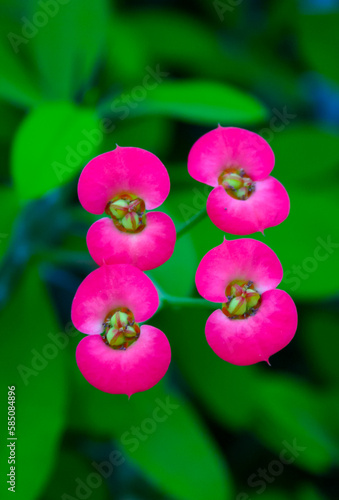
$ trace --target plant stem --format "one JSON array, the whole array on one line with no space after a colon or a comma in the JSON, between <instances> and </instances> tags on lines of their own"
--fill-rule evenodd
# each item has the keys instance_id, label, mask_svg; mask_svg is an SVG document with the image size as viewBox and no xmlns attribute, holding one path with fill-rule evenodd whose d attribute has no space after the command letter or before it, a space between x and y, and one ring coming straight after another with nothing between
<instances>
[{"instance_id":1,"label":"plant stem","mask_svg":"<svg viewBox=\"0 0 339 500\"><path fill-rule=\"evenodd\" d=\"M207 215L206 208L206 207L192 217L186 222L181 225L177 231L177 239L178 239L184 235L184 234L190 230L197 224Z\"/></svg>"}]
</instances>

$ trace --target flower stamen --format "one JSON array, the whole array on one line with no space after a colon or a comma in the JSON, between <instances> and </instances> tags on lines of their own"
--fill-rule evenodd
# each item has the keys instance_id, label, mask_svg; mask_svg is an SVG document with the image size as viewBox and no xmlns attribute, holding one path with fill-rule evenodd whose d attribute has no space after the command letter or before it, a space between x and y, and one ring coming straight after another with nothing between
<instances>
[{"instance_id":1,"label":"flower stamen","mask_svg":"<svg viewBox=\"0 0 339 500\"><path fill-rule=\"evenodd\" d=\"M114 311L107 316L103 324L105 331L103 337L104 342L114 349L119 350L126 350L131 345L136 342L140 335L140 326L135 322L133 314L128 308L121 308Z\"/></svg>"},{"instance_id":2,"label":"flower stamen","mask_svg":"<svg viewBox=\"0 0 339 500\"><path fill-rule=\"evenodd\" d=\"M146 227L145 204L142 199L130 194L124 194L111 200L108 203L105 210L106 214L111 217L115 225L120 231L130 233L139 233Z\"/></svg>"},{"instance_id":3,"label":"flower stamen","mask_svg":"<svg viewBox=\"0 0 339 500\"><path fill-rule=\"evenodd\" d=\"M218 179L219 185L222 185L227 193L232 197L239 200L246 200L252 195L255 190L255 182L246 174L244 169L234 168L232 167L227 169L222 172Z\"/></svg>"},{"instance_id":4,"label":"flower stamen","mask_svg":"<svg viewBox=\"0 0 339 500\"><path fill-rule=\"evenodd\" d=\"M226 288L225 294L227 301L222 304L222 312L231 319L245 319L249 316L253 316L257 311L261 303L261 297L260 295L253 286L253 281L233 280Z\"/></svg>"}]
</instances>

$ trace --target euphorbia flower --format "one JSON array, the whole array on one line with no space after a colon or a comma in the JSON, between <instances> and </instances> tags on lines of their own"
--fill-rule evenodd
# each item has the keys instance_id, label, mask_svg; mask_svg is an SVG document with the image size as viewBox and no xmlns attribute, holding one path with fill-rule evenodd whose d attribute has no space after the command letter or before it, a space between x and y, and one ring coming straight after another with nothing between
<instances>
[{"instance_id":1,"label":"euphorbia flower","mask_svg":"<svg viewBox=\"0 0 339 500\"><path fill-rule=\"evenodd\" d=\"M91 160L83 170L79 180L78 189L79 200L86 210L94 214L101 214L105 212L108 216L95 222L90 228L87 235L87 242L89 253L98 265L124 263L133 265L143 270L148 270L158 267L169 259L173 253L176 237L175 225L169 216L161 212L145 212L160 206L168 196L170 188L170 181L166 168L156 156L145 150L134 147L118 147L114 150L100 155Z\"/></svg>"},{"instance_id":2,"label":"euphorbia flower","mask_svg":"<svg viewBox=\"0 0 339 500\"><path fill-rule=\"evenodd\" d=\"M283 348L290 342L294 335L297 327L297 313L295 305L292 299L285 291L276 289L283 277L283 272L281 264L275 253L266 245L261 242L251 239L239 239L241 240L226 241L209 251L200 262L196 275L196 285L199 292L206 300L221 303L221 308L213 312L207 320L205 331L208 344L220 358L236 365L248 365L262 361L268 361L270 356Z\"/></svg>"},{"instance_id":3,"label":"euphorbia flower","mask_svg":"<svg viewBox=\"0 0 339 500\"><path fill-rule=\"evenodd\" d=\"M190 175L198 181L214 187L207 200L207 212L212 222L220 229L231 234L240 235L247 235L280 224L288 215L290 206L288 194L282 184L269 175L274 166L274 154L268 143L260 136L252 132L240 128L220 126L202 136L193 146L188 157L188 170Z\"/></svg>"},{"instance_id":4,"label":"euphorbia flower","mask_svg":"<svg viewBox=\"0 0 339 500\"><path fill-rule=\"evenodd\" d=\"M109 393L131 395L151 388L166 374L171 358L170 345L164 333L157 328L147 325L139 326L139 323L146 321L157 311L159 300L157 291L151 280L140 270L130 265L121 264L119 265L104 265L88 275L78 288L72 304L72 320L75 327L88 336L81 340L76 350L76 361L81 372L88 382L100 390Z\"/></svg>"}]
</instances>

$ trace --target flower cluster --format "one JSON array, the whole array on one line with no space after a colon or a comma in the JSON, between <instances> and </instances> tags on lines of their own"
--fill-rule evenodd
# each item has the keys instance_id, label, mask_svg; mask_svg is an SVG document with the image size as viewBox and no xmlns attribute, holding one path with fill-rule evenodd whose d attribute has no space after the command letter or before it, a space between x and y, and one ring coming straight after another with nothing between
<instances>
[{"instance_id":1,"label":"flower cluster","mask_svg":"<svg viewBox=\"0 0 339 500\"><path fill-rule=\"evenodd\" d=\"M266 245L253 239L226 240L219 246L209 251L199 264L196 275L196 286L201 296L210 301L221 303L221 308L212 313L206 322L205 332L208 344L220 358L237 365L247 365L268 360L270 356L286 346L294 336L297 326L297 312L293 300L286 292L276 289L283 277L282 267L276 254ZM223 231L236 235L247 235L280 224L288 216L290 205L287 191L277 180L269 175L274 166L274 155L268 143L259 135L239 128L219 126L199 139L192 147L188 160L188 171L193 178L213 187L207 201L207 212L212 222Z\"/></svg>"},{"instance_id":2,"label":"flower cluster","mask_svg":"<svg viewBox=\"0 0 339 500\"><path fill-rule=\"evenodd\" d=\"M93 224L87 234L87 245L92 258L100 267L87 276L78 289L72 304L72 320L76 328L87 335L77 346L76 361L81 372L89 383L100 390L110 393L131 395L148 389L154 385L166 374L171 358L170 345L164 333L151 326L138 324L149 319L157 310L159 303L158 293L152 282L143 272L161 265L171 257L175 246L176 232L174 224L170 217L161 212L146 212L160 206L169 194L170 182L166 168L157 157L147 151L137 148L117 146L115 150L101 155L91 160L83 170L79 180L78 189L79 200L84 208L91 213L108 215Z\"/></svg>"},{"instance_id":3,"label":"flower cluster","mask_svg":"<svg viewBox=\"0 0 339 500\"><path fill-rule=\"evenodd\" d=\"M77 329L87 335L79 344L76 353L78 367L88 382L100 390L113 394L123 393L128 395L148 389L157 383L167 371L171 357L170 345L164 333L154 327L140 324L152 317L158 308L159 300L157 291L152 282L143 272L159 266L169 259L173 252L176 238L176 231L172 219L162 212L147 212L161 205L169 194L170 182L167 170L157 157L141 148L117 148L113 151L103 154L90 161L81 174L78 187L79 199L84 208L91 213L108 215L93 224L87 233L87 243L90 254L100 267L87 276L78 289L72 304L72 320ZM207 300L221 304L207 319L205 331L208 344L220 358L237 365L247 365L263 361L269 362L270 356L286 346L294 336L297 326L297 312L294 302L286 292L276 289L283 277L282 267L276 254L266 245L253 239L240 239L229 241L225 239L221 245L211 250L202 258L196 273L196 285L199 293ZM268 143L255 133L232 127L219 127L199 139L192 147L188 160L188 170L193 178L214 187L207 200L207 213L214 224L221 229L235 235L247 235L280 224L289 214L289 198L283 186L270 175L274 165L274 155Z\"/></svg>"}]
</instances>

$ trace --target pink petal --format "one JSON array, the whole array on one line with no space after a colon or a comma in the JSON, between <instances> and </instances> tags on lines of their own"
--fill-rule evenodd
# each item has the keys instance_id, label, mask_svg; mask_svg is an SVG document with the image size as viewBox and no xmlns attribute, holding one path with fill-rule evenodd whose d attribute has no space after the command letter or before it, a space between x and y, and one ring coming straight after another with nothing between
<instances>
[{"instance_id":1,"label":"pink petal","mask_svg":"<svg viewBox=\"0 0 339 500\"><path fill-rule=\"evenodd\" d=\"M214 352L222 359L230 363L243 366L252 364L262 361L268 361L271 356L286 346L293 338L297 328L297 310L292 298L283 290L268 290L262 296L262 302L256 315L242 320L232 320L226 317L220 309L213 312L207 321L205 330L207 341Z\"/></svg>"},{"instance_id":2,"label":"pink petal","mask_svg":"<svg viewBox=\"0 0 339 500\"><path fill-rule=\"evenodd\" d=\"M80 202L86 211L96 214L102 214L109 200L121 194L126 193L136 195L145 201L147 211L161 205L169 194L170 184L168 172L160 160L153 154L145 150L134 147L118 147L114 150L100 155L91 160L82 171L78 186L78 194Z\"/></svg>"},{"instance_id":3,"label":"pink petal","mask_svg":"<svg viewBox=\"0 0 339 500\"><path fill-rule=\"evenodd\" d=\"M254 282L253 287L261 294L266 291L275 288L281 282L283 275L283 270L280 262L277 256L268 246L261 242L253 239L239 239L230 241L225 240L222 244L209 251L203 258L198 267L196 275L196 285L199 293L207 300L221 303L225 301L225 291L228 284L237 279Z\"/></svg>"},{"instance_id":4,"label":"pink petal","mask_svg":"<svg viewBox=\"0 0 339 500\"><path fill-rule=\"evenodd\" d=\"M221 230L228 233L238 235L247 235L258 231L263 232L266 228L276 226L285 220L289 214L290 206L289 196L282 184L270 175L269 177L261 181L256 182L254 193L246 200L237 200L228 195L223 187L219 186L212 191L207 200L207 212L212 222Z\"/></svg>"},{"instance_id":5,"label":"pink petal","mask_svg":"<svg viewBox=\"0 0 339 500\"><path fill-rule=\"evenodd\" d=\"M125 307L131 310L134 316L136 322L143 322L150 318L157 310L159 303L159 299L157 291L151 280L140 270L133 266L126 264L120 264L116 265L106 265L99 268L90 273L79 286L72 303L72 321L75 327L83 333L90 334L98 334L102 333L104 329L102 325L107 315L116 308Z\"/></svg>"},{"instance_id":6,"label":"pink petal","mask_svg":"<svg viewBox=\"0 0 339 500\"><path fill-rule=\"evenodd\" d=\"M107 217L99 220L92 225L87 234L87 244L89 252L98 265L109 264L118 264L122 263L131 264L142 270L148 270L153 269L161 265L169 259L173 253L176 239L176 230L172 219L166 214L159 212L149 212L146 216L146 226L144 230L135 234L125 233L116 228L112 220Z\"/></svg>"},{"instance_id":7,"label":"pink petal","mask_svg":"<svg viewBox=\"0 0 339 500\"><path fill-rule=\"evenodd\" d=\"M226 168L235 167L243 168L248 175L254 180L263 179L269 175L274 166L274 155L272 150L268 143L259 135L244 129L233 127L219 127L211 131L201 137L193 146L189 154L188 161L188 170L190 175L198 181L214 187L218 186L218 177Z\"/></svg>"},{"instance_id":8,"label":"pink petal","mask_svg":"<svg viewBox=\"0 0 339 500\"><path fill-rule=\"evenodd\" d=\"M162 331L152 326L142 325L139 339L126 350L114 350L105 343L100 335L94 335L83 338L78 345L76 352L76 359L79 369L87 381L99 390L112 394L126 394L130 397L133 393L144 391L149 389L159 382L166 373L170 363L171 357L170 345L167 338Z\"/></svg>"}]
</instances>

